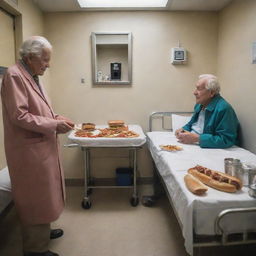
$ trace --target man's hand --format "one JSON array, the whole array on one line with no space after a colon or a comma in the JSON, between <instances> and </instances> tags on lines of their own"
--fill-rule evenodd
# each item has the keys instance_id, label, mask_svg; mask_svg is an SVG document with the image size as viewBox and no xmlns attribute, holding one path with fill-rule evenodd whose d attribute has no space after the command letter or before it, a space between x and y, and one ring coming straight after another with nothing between
<instances>
[{"instance_id":1,"label":"man's hand","mask_svg":"<svg viewBox=\"0 0 256 256\"><path fill-rule=\"evenodd\" d=\"M182 128L179 129L178 128L175 132L175 135L176 137L180 135L179 134L184 132L186 131Z\"/></svg>"},{"instance_id":2,"label":"man's hand","mask_svg":"<svg viewBox=\"0 0 256 256\"><path fill-rule=\"evenodd\" d=\"M199 142L199 135L195 133L193 133L186 131L181 132L177 133L176 138L177 136L178 141L185 144L192 144L198 142Z\"/></svg>"},{"instance_id":3,"label":"man's hand","mask_svg":"<svg viewBox=\"0 0 256 256\"><path fill-rule=\"evenodd\" d=\"M73 129L74 125L74 123L69 121L59 120L58 119L57 127L56 131L58 132L56 133L66 133L71 130Z\"/></svg>"}]
</instances>

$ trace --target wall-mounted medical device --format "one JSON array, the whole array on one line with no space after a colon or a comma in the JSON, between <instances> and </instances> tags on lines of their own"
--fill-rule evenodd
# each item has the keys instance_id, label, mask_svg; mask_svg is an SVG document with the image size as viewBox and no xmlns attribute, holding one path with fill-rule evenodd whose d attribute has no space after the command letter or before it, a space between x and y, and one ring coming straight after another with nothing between
<instances>
[{"instance_id":1,"label":"wall-mounted medical device","mask_svg":"<svg viewBox=\"0 0 256 256\"><path fill-rule=\"evenodd\" d=\"M121 80L121 63L111 63L111 80Z\"/></svg>"},{"instance_id":2,"label":"wall-mounted medical device","mask_svg":"<svg viewBox=\"0 0 256 256\"><path fill-rule=\"evenodd\" d=\"M174 64L185 64L187 60L187 54L185 49L181 47L174 47L176 48L172 48L171 55L171 63Z\"/></svg>"}]
</instances>

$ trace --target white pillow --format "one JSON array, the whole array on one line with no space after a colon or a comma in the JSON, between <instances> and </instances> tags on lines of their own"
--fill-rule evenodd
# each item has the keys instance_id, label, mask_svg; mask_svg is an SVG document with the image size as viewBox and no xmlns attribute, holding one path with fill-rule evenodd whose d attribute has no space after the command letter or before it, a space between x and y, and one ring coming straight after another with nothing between
<instances>
[{"instance_id":1,"label":"white pillow","mask_svg":"<svg viewBox=\"0 0 256 256\"><path fill-rule=\"evenodd\" d=\"M172 114L172 128L174 132L178 129L181 128L190 121L192 115L185 115L187 116L182 115Z\"/></svg>"},{"instance_id":2,"label":"white pillow","mask_svg":"<svg viewBox=\"0 0 256 256\"><path fill-rule=\"evenodd\" d=\"M0 190L9 191L11 191L11 184L10 179L9 172L7 167L3 168L5 169L0 170Z\"/></svg>"}]
</instances>

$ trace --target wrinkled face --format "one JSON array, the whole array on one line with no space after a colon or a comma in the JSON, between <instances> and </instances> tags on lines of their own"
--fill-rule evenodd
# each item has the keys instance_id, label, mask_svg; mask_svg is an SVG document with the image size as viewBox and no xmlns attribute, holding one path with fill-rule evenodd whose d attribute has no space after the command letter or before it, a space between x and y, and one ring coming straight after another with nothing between
<instances>
[{"instance_id":1,"label":"wrinkled face","mask_svg":"<svg viewBox=\"0 0 256 256\"><path fill-rule=\"evenodd\" d=\"M215 93L212 91L206 89L205 87L207 83L207 79L205 78L201 79L196 83L196 88L194 92L195 97L196 99L196 103L198 104L202 104L203 106L207 106L210 102L213 97L214 97Z\"/></svg>"},{"instance_id":2,"label":"wrinkled face","mask_svg":"<svg viewBox=\"0 0 256 256\"><path fill-rule=\"evenodd\" d=\"M44 48L42 51L42 52L41 56L31 55L28 57L26 62L29 67L34 75L38 75L42 76L47 68L49 68L50 65L49 64L51 56L51 50L47 48Z\"/></svg>"}]
</instances>

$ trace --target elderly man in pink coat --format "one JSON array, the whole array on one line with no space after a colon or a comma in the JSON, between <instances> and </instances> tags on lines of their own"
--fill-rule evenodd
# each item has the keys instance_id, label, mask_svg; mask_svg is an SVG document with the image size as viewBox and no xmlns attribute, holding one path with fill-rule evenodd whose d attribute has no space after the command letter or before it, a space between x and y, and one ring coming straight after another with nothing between
<instances>
[{"instance_id":1,"label":"elderly man in pink coat","mask_svg":"<svg viewBox=\"0 0 256 256\"><path fill-rule=\"evenodd\" d=\"M13 66L8 69L3 79L1 91L4 131L4 142L7 162L11 179L13 199L22 225L23 245L23 251L25 256L56 256L59 254L49 251L49 244L50 238L55 238L60 237L64 232L60 229L50 230L50 223L56 220L60 215L64 207L65 191L63 173L59 156L58 134L70 131L74 125L72 121L62 116L56 115L53 111L46 93L37 77L43 75L45 71L49 66L52 48L51 44L44 37L34 36L24 42L21 47L20 52L21 59Z\"/></svg>"}]
</instances>

